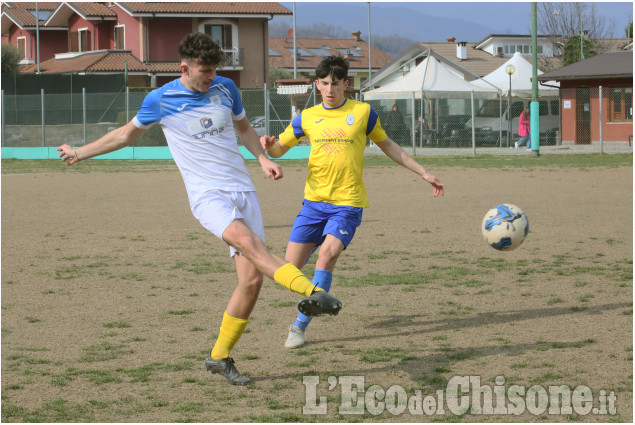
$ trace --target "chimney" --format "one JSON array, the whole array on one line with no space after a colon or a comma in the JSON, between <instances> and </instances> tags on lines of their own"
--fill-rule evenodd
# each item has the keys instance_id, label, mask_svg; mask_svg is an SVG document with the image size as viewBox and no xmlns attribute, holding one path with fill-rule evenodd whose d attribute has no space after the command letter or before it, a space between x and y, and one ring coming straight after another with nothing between
<instances>
[{"instance_id":1,"label":"chimney","mask_svg":"<svg viewBox=\"0 0 635 425\"><path fill-rule=\"evenodd\" d=\"M466 46L467 42L458 42L457 45L457 52L456 54L458 59L463 60L467 60L467 50Z\"/></svg>"},{"instance_id":2,"label":"chimney","mask_svg":"<svg viewBox=\"0 0 635 425\"><path fill-rule=\"evenodd\" d=\"M448 37L447 40L450 43L454 43L456 39L453 37Z\"/></svg>"},{"instance_id":3,"label":"chimney","mask_svg":"<svg viewBox=\"0 0 635 425\"><path fill-rule=\"evenodd\" d=\"M353 39L356 41L361 41L361 33L360 31L356 31L352 33Z\"/></svg>"}]
</instances>

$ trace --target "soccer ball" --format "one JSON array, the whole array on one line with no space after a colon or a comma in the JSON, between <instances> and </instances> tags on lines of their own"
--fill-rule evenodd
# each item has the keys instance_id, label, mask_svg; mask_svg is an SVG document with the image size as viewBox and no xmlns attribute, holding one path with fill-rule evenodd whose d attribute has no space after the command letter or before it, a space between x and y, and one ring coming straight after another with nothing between
<instances>
[{"instance_id":1,"label":"soccer ball","mask_svg":"<svg viewBox=\"0 0 635 425\"><path fill-rule=\"evenodd\" d=\"M490 246L498 250L507 251L512 250L520 246L527 236L529 229L529 222L527 216L518 206L511 204L501 204L494 207L488 211L483 219L481 228L482 234L485 239Z\"/></svg>"}]
</instances>

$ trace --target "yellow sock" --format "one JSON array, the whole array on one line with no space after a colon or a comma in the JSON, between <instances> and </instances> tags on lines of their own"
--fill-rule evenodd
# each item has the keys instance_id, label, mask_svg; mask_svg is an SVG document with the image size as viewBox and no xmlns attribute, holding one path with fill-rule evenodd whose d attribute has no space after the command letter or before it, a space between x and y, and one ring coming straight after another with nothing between
<instances>
[{"instance_id":1,"label":"yellow sock","mask_svg":"<svg viewBox=\"0 0 635 425\"><path fill-rule=\"evenodd\" d=\"M317 291L323 291L323 289L315 287L297 267L290 263L288 263L276 270L274 274L274 280L278 283L294 292L307 296L310 296L314 289Z\"/></svg>"},{"instance_id":2,"label":"yellow sock","mask_svg":"<svg viewBox=\"0 0 635 425\"><path fill-rule=\"evenodd\" d=\"M243 333L250 319L242 319L233 317L224 312L223 319L220 328L220 332L217 340L210 354L211 359L217 360L228 357L231 349L232 349Z\"/></svg>"}]
</instances>

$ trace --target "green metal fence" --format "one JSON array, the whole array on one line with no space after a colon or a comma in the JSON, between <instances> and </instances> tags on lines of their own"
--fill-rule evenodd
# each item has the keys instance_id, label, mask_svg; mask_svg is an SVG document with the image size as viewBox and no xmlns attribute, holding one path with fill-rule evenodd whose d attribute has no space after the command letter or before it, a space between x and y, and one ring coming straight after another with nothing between
<instances>
[{"instance_id":1,"label":"green metal fence","mask_svg":"<svg viewBox=\"0 0 635 425\"><path fill-rule=\"evenodd\" d=\"M377 112L389 136L402 146L421 150L415 153L424 153L426 148L462 148L474 150L478 148L511 148L517 139L517 117L530 99L519 98L473 99L467 92L463 98L442 99L382 99L369 102ZM2 91L2 147L20 148L33 147L56 147L64 143L79 146L97 139L112 130L125 124L135 116L150 89L125 89L117 92L90 93L85 90L62 93L49 93L42 89L39 94L16 95ZM320 100L312 90L303 94L287 95L266 87L262 89L241 89L240 93L247 116L258 134L280 135L290 123L294 112L314 106ZM561 143L561 98L540 98L540 146L552 146ZM166 147L167 143L159 126L154 126L135 142L134 147ZM598 144L600 133L585 136L584 131L590 131L598 125L583 125L590 117L583 108L579 118L585 121L577 126L575 144L585 143ZM623 101L610 103L632 112L632 89L617 90L605 88L603 95ZM587 89L576 94L580 101L597 95ZM395 104L400 113L400 120L394 120L389 116ZM511 114L513 131L508 135L508 118ZM621 114L632 123L633 117ZM508 103L512 107L508 113Z\"/></svg>"}]
</instances>

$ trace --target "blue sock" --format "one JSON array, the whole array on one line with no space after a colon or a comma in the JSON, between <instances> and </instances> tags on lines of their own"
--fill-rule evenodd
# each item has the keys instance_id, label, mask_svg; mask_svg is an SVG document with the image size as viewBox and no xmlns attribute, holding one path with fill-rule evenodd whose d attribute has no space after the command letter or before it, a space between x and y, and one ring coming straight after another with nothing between
<instances>
[{"instance_id":1,"label":"blue sock","mask_svg":"<svg viewBox=\"0 0 635 425\"><path fill-rule=\"evenodd\" d=\"M324 270L320 270L316 269L314 275L313 284L327 292L329 292L331 286L332 278L332 273L328 271ZM301 313L299 313L297 318L293 326L299 326L304 332L311 321L312 317L307 316Z\"/></svg>"}]
</instances>

